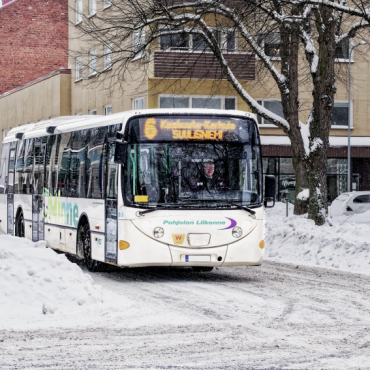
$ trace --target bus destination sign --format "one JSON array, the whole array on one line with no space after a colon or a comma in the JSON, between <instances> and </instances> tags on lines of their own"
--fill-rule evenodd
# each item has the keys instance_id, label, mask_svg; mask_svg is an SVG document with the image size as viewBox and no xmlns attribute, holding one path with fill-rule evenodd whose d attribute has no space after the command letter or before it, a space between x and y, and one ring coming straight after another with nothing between
<instances>
[{"instance_id":1,"label":"bus destination sign","mask_svg":"<svg viewBox=\"0 0 370 370\"><path fill-rule=\"evenodd\" d=\"M141 138L145 140L218 140L231 140L227 136L232 133L237 133L236 129L239 125L235 123L233 119L228 118L224 119L223 118L195 117L170 117L146 117L140 119Z\"/></svg>"}]
</instances>

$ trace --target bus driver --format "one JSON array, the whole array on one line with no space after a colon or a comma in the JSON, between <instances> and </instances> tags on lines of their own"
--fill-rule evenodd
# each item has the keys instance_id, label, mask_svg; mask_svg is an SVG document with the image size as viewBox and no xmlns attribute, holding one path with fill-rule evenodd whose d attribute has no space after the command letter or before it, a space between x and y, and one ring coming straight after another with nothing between
<instances>
[{"instance_id":1,"label":"bus driver","mask_svg":"<svg viewBox=\"0 0 370 370\"><path fill-rule=\"evenodd\" d=\"M206 161L203 166L203 172L200 177L193 179L190 186L192 191L201 191L205 190L209 192L211 191L225 189L227 188L224 179L220 177L215 176L215 165L213 161Z\"/></svg>"}]
</instances>

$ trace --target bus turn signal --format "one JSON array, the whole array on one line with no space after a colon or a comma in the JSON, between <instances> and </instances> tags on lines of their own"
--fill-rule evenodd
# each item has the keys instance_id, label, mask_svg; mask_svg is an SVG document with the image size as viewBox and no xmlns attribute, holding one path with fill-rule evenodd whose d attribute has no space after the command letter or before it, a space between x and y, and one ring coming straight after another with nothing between
<instances>
[{"instance_id":1,"label":"bus turn signal","mask_svg":"<svg viewBox=\"0 0 370 370\"><path fill-rule=\"evenodd\" d=\"M120 240L119 243L119 249L122 250L129 248L130 244L128 242Z\"/></svg>"}]
</instances>

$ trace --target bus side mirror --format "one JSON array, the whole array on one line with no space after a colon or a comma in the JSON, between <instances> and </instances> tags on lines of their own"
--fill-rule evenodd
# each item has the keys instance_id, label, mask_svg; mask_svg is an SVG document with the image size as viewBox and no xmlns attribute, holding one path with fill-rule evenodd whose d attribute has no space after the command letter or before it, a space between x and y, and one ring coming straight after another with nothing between
<instances>
[{"instance_id":1,"label":"bus side mirror","mask_svg":"<svg viewBox=\"0 0 370 370\"><path fill-rule=\"evenodd\" d=\"M129 143L125 142L116 141L115 145L115 149L114 162L117 164L122 164L122 165L126 164L127 158L128 144Z\"/></svg>"},{"instance_id":2,"label":"bus side mirror","mask_svg":"<svg viewBox=\"0 0 370 370\"><path fill-rule=\"evenodd\" d=\"M266 208L270 208L274 207L275 203L276 185L276 180L275 176L269 175L265 175L265 184L264 205ZM268 205L268 202L272 202L272 205Z\"/></svg>"}]
</instances>

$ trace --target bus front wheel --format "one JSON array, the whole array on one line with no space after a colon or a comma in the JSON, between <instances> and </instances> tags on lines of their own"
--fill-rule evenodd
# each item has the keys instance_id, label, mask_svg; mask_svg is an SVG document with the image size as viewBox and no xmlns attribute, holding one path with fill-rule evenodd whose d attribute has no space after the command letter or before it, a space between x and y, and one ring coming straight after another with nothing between
<instances>
[{"instance_id":1,"label":"bus front wheel","mask_svg":"<svg viewBox=\"0 0 370 370\"><path fill-rule=\"evenodd\" d=\"M90 228L88 223L84 223L86 224L80 226L80 230L79 232L80 236L82 239L84 258L85 264L88 271L93 272L101 272L105 270L105 264L101 262L92 259L91 256L91 235Z\"/></svg>"}]
</instances>

